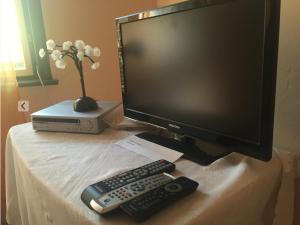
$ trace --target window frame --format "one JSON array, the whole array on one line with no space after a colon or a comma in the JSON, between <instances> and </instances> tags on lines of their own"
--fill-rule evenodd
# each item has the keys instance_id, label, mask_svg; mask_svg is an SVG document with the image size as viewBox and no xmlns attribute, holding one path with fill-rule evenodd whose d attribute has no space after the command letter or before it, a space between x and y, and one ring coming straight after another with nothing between
<instances>
[{"instance_id":1,"label":"window frame","mask_svg":"<svg viewBox=\"0 0 300 225\"><path fill-rule=\"evenodd\" d=\"M29 54L31 59L32 69L32 74L20 75L16 77L19 87L37 86L41 86L52 85L58 84L58 80L53 80L49 60L48 54L42 60L39 56L38 52L40 48L46 49L46 39L43 20L41 3L40 0L23 0L19 2L21 3L20 8L23 12L24 21L25 27L26 32L25 33L26 37L22 39L26 40L29 48Z\"/></svg>"}]
</instances>

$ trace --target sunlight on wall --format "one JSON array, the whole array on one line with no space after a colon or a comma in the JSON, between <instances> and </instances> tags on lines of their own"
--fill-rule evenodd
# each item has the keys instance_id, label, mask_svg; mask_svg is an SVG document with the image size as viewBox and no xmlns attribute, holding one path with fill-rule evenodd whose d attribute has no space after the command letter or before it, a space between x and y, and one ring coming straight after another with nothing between
<instances>
[{"instance_id":1,"label":"sunlight on wall","mask_svg":"<svg viewBox=\"0 0 300 225\"><path fill-rule=\"evenodd\" d=\"M24 59L21 41L20 31L19 27L16 7L15 0L0 0L0 62L3 63L14 62L18 67L25 67Z\"/></svg>"}]
</instances>

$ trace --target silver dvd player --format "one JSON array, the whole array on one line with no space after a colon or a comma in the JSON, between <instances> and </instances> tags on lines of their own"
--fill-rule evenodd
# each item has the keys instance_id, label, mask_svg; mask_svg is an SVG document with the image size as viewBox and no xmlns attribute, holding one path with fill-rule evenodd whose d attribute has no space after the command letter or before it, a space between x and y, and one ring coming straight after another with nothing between
<instances>
[{"instance_id":1,"label":"silver dvd player","mask_svg":"<svg viewBox=\"0 0 300 225\"><path fill-rule=\"evenodd\" d=\"M119 103L111 101L96 101L99 107L97 110L89 112L78 112L74 111L73 106L74 101L70 100L66 100L31 114L33 129L43 131L69 132L97 134L104 130L108 126L102 118L108 113L117 107Z\"/></svg>"}]
</instances>

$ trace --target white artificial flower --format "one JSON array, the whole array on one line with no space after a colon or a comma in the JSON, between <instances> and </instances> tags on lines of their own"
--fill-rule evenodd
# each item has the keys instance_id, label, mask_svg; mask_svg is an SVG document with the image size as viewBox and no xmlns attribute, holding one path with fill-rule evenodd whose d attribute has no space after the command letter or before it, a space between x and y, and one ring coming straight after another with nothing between
<instances>
[{"instance_id":1,"label":"white artificial flower","mask_svg":"<svg viewBox=\"0 0 300 225\"><path fill-rule=\"evenodd\" d=\"M63 43L62 47L64 51L65 49L66 51L69 50L72 45L72 42L70 41L66 41L64 42Z\"/></svg>"},{"instance_id":2,"label":"white artificial flower","mask_svg":"<svg viewBox=\"0 0 300 225\"><path fill-rule=\"evenodd\" d=\"M44 49L42 47L39 51L39 55L42 59L46 54L46 53Z\"/></svg>"},{"instance_id":3,"label":"white artificial flower","mask_svg":"<svg viewBox=\"0 0 300 225\"><path fill-rule=\"evenodd\" d=\"M55 44L54 40L51 39L47 41L46 44L48 50L54 50L55 46L56 48L56 42Z\"/></svg>"},{"instance_id":4,"label":"white artificial flower","mask_svg":"<svg viewBox=\"0 0 300 225\"><path fill-rule=\"evenodd\" d=\"M85 46L85 43L81 40L76 40L75 43L75 47L79 50L83 50Z\"/></svg>"},{"instance_id":5,"label":"white artificial flower","mask_svg":"<svg viewBox=\"0 0 300 225\"><path fill-rule=\"evenodd\" d=\"M60 59L60 58L62 54L59 50L54 50L51 54L51 58L55 61L59 59Z\"/></svg>"},{"instance_id":6,"label":"white artificial flower","mask_svg":"<svg viewBox=\"0 0 300 225\"><path fill-rule=\"evenodd\" d=\"M90 45L87 45L84 47L84 51L85 55L90 56L91 56L93 49Z\"/></svg>"},{"instance_id":7,"label":"white artificial flower","mask_svg":"<svg viewBox=\"0 0 300 225\"><path fill-rule=\"evenodd\" d=\"M66 68L66 64L64 60L63 59L59 59L55 61L55 64L57 68L61 69L65 69Z\"/></svg>"},{"instance_id":8,"label":"white artificial flower","mask_svg":"<svg viewBox=\"0 0 300 225\"><path fill-rule=\"evenodd\" d=\"M92 64L91 68L94 70L98 69L100 65L100 63L98 62L96 62Z\"/></svg>"},{"instance_id":9,"label":"white artificial flower","mask_svg":"<svg viewBox=\"0 0 300 225\"><path fill-rule=\"evenodd\" d=\"M100 57L101 53L101 50L97 47L96 46L93 50L93 55L96 57Z\"/></svg>"},{"instance_id":10,"label":"white artificial flower","mask_svg":"<svg viewBox=\"0 0 300 225\"><path fill-rule=\"evenodd\" d=\"M77 54L77 58L81 61L84 59L84 55L83 51L79 50Z\"/></svg>"}]
</instances>

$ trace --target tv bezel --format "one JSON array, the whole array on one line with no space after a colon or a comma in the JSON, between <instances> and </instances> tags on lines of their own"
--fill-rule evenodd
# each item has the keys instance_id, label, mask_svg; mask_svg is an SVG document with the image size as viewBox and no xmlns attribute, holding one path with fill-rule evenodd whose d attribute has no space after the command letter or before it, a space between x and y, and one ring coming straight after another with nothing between
<instances>
[{"instance_id":1,"label":"tv bezel","mask_svg":"<svg viewBox=\"0 0 300 225\"><path fill-rule=\"evenodd\" d=\"M179 12L221 4L225 4L236 0L192 0L160 8L116 18L117 31L118 37L118 46L122 93L124 116L129 118L147 123L167 129L170 131L191 137L211 142L231 148L233 152L237 152L265 161L271 160L272 154L273 130L275 103L276 85L278 50L279 33L280 11L280 0L265 0L265 4L269 3L270 12L266 12L264 16L270 16L265 19L264 57L263 66L262 91L260 132L260 143L251 142L210 130L206 130L202 128L193 126L176 121L169 120L166 118L162 118L142 112L127 108L126 101L126 82L125 68L123 56L123 51L122 36L121 32L123 24Z\"/></svg>"}]
</instances>

